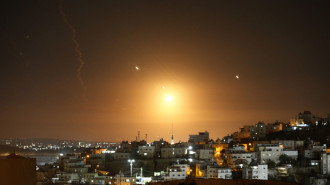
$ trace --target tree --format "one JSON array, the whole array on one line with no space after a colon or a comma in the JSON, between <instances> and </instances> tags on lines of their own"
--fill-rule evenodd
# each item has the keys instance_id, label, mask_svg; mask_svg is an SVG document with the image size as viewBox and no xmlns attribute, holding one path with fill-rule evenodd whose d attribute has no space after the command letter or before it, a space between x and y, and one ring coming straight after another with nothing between
<instances>
[{"instance_id":1,"label":"tree","mask_svg":"<svg viewBox=\"0 0 330 185\"><path fill-rule=\"evenodd\" d=\"M274 168L276 165L276 163L272 160L268 160L267 162L268 168Z\"/></svg>"},{"instance_id":2,"label":"tree","mask_svg":"<svg viewBox=\"0 0 330 185\"><path fill-rule=\"evenodd\" d=\"M292 158L285 154L283 154L279 156L280 164L293 164L297 161L296 160Z\"/></svg>"}]
</instances>

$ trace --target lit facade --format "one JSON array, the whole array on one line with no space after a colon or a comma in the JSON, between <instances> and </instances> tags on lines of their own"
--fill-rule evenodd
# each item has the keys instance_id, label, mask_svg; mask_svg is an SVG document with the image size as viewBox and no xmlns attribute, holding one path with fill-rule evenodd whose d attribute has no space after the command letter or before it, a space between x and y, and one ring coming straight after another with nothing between
<instances>
[{"instance_id":1,"label":"lit facade","mask_svg":"<svg viewBox=\"0 0 330 185\"><path fill-rule=\"evenodd\" d=\"M168 175L164 177L164 180L169 180L182 179L186 179L187 175L191 174L190 173L190 166L186 164L178 164L174 165L168 168Z\"/></svg>"},{"instance_id":2,"label":"lit facade","mask_svg":"<svg viewBox=\"0 0 330 185\"><path fill-rule=\"evenodd\" d=\"M148 158L153 158L155 153L155 146L139 146L138 148L139 154L141 157Z\"/></svg>"},{"instance_id":3,"label":"lit facade","mask_svg":"<svg viewBox=\"0 0 330 185\"><path fill-rule=\"evenodd\" d=\"M256 155L256 153L254 152L228 152L224 155L226 155L227 164L232 168L241 168L248 165L255 159Z\"/></svg>"},{"instance_id":4,"label":"lit facade","mask_svg":"<svg viewBox=\"0 0 330 185\"><path fill-rule=\"evenodd\" d=\"M231 168L222 167L216 166L207 166L207 170L206 172L207 178L215 178L228 179L232 179L232 172Z\"/></svg>"},{"instance_id":5,"label":"lit facade","mask_svg":"<svg viewBox=\"0 0 330 185\"><path fill-rule=\"evenodd\" d=\"M283 154L283 149L280 145L276 144L259 144L255 147L257 147L257 159L259 164L268 164L266 163L270 160L276 162L274 163L279 163L279 156Z\"/></svg>"},{"instance_id":6,"label":"lit facade","mask_svg":"<svg viewBox=\"0 0 330 185\"><path fill-rule=\"evenodd\" d=\"M214 153L214 149L199 149L198 151L197 149L197 154L199 159L204 160L209 160L213 159Z\"/></svg>"},{"instance_id":7,"label":"lit facade","mask_svg":"<svg viewBox=\"0 0 330 185\"><path fill-rule=\"evenodd\" d=\"M243 174L243 179L253 179L264 180L268 180L268 166L266 165L258 165L256 166L252 166L243 168L242 176Z\"/></svg>"}]
</instances>

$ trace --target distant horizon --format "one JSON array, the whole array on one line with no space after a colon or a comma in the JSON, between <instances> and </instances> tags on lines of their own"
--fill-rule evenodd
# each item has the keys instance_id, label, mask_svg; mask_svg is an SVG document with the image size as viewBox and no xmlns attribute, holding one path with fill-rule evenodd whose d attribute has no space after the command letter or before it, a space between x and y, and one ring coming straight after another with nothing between
<instances>
[{"instance_id":1,"label":"distant horizon","mask_svg":"<svg viewBox=\"0 0 330 185\"><path fill-rule=\"evenodd\" d=\"M101 142L118 143L122 143L120 142L125 141L132 142L137 140L133 139L135 140L123 140L119 141L99 140L87 140L81 139L57 138L37 137L1 137L1 139L47 139L54 140L67 141L86 142ZM277 120L271 121L267 121L267 122L262 120L256 121L254 123L244 124L232 132L225 134L227 135L220 136L216 136L216 138L212 137L211 136L215 134L209 129L199 130L199 131L192 133L186 136L188 139L187 140L179 140L182 142L188 142L188 140L189 140L189 135L194 135L199 133L197 132L203 132L208 131L210 135L210 140L211 139L215 140L219 138L220 139L221 139L226 136L230 135L235 132L240 130L238 129L241 128L246 125L252 125L257 123L260 121L260 122L264 122L266 124L271 123L275 123L276 121L285 123L289 123L291 118L293 118L296 116L293 116L286 121ZM327 117L329 113L325 113L320 116L321 114L314 113L313 111L309 110L306 110L302 111L298 111L296 115L305 111L309 111L314 115L321 118L327 118ZM150 142L157 141L162 138L164 139L164 141L170 142L171 140L171 135L169 135L167 140L165 137L158 137L160 139L153 140ZM144 137L144 135L141 135L141 137L140 141L145 140ZM175 143L178 143L179 141L175 139L175 133L174 135ZM136 130L136 135L133 137L137 136L137 134L139 130Z\"/></svg>"}]
</instances>

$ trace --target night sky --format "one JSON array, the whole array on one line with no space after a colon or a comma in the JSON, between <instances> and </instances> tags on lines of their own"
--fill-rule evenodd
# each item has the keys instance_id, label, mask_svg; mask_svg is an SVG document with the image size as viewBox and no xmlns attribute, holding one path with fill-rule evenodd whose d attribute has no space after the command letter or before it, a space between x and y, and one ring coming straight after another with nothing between
<instances>
[{"instance_id":1,"label":"night sky","mask_svg":"<svg viewBox=\"0 0 330 185\"><path fill-rule=\"evenodd\" d=\"M25 138L30 137L89 140L105 140L109 141L134 140L139 129L143 139L147 133L149 142L161 138L170 139L173 125L175 141L186 141L189 134L195 134L199 131L209 130L211 138L220 138L237 130L244 125L251 125L263 120L266 123L278 121L287 122L301 111L308 110L324 118L330 111L330 10L329 1L184 1L91 1L73 1L65 0L61 8L60 1L46 0L37 1L8 1L1 6L0 33L1 64L0 81L0 136ZM75 40L80 45L76 48ZM173 100L166 102L166 97Z\"/></svg>"}]
</instances>

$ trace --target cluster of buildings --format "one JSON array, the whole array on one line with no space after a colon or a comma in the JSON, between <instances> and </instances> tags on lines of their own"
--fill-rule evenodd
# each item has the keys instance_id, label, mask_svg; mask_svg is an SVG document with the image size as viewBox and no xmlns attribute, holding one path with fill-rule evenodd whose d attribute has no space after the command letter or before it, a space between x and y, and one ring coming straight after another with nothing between
<instances>
[{"instance_id":1,"label":"cluster of buildings","mask_svg":"<svg viewBox=\"0 0 330 185\"><path fill-rule=\"evenodd\" d=\"M113 148L117 146L117 143L105 142L98 142L76 141L65 140L49 139L32 139L4 138L0 138L0 145L8 146L17 148L18 149L34 151L40 152L45 151L50 151L59 152L73 149L88 148L96 148L100 147L105 148Z\"/></svg>"},{"instance_id":2,"label":"cluster of buildings","mask_svg":"<svg viewBox=\"0 0 330 185\"><path fill-rule=\"evenodd\" d=\"M237 132L215 141L210 139L208 131L200 132L195 135L189 135L188 142L174 143L173 138L170 143L162 139L149 143L144 140L138 140L130 142L124 141L112 147L96 147L84 148L84 152L75 152L59 155L59 160L55 163L37 167L36 172L38 185L50 183L55 184L85 184L104 185L109 184L122 185L145 184L149 182L154 182L184 179L189 177L200 178L241 179L278 180L287 180L319 185L328 183L330 176L330 151L326 143L310 139L303 139L269 138L268 135L278 132L300 132L301 125L293 125L289 123L279 123L267 124L260 122L250 126L245 126ZM298 114L297 119L305 124L304 128L309 127L321 126L323 130L330 130L329 119L321 119L314 116L305 116L310 113L306 111L302 114Z\"/></svg>"},{"instance_id":3,"label":"cluster of buildings","mask_svg":"<svg viewBox=\"0 0 330 185\"><path fill-rule=\"evenodd\" d=\"M51 182L54 184L71 184L75 183L82 184L114 184L119 185L142 184L149 182L168 181L172 180L185 179L188 177L232 179L232 169L227 166L219 166L215 154L215 146L210 140L209 133L207 131L198 133L198 135L190 135L189 142L183 143L168 143L162 139L148 144L145 140L139 141L134 141L130 143L123 141L116 149L96 148L86 149L83 153L61 154L57 163L43 166L38 168L37 173L37 180L39 185Z\"/></svg>"},{"instance_id":4,"label":"cluster of buildings","mask_svg":"<svg viewBox=\"0 0 330 185\"><path fill-rule=\"evenodd\" d=\"M289 123L280 122L276 121L275 123L270 123L266 124L263 122L259 122L253 125L246 125L242 127L239 131L232 134L233 138L238 142L245 139L249 139L256 140L265 139L267 135L277 132L281 131L302 130L309 129L310 127L321 126L325 126L329 123L330 117L329 113L326 118L319 117L314 115L309 111L304 111L302 114L301 111L298 115L291 119Z\"/></svg>"}]
</instances>

